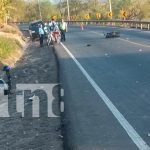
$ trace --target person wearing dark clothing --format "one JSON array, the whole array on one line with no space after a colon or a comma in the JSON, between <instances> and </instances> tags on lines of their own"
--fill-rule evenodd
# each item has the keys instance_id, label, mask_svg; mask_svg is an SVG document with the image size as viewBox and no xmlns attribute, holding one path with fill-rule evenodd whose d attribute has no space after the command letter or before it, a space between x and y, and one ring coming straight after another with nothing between
<instances>
[{"instance_id":1,"label":"person wearing dark clothing","mask_svg":"<svg viewBox=\"0 0 150 150\"><path fill-rule=\"evenodd\" d=\"M44 31L41 24L39 26L39 33L40 43L40 47L43 47L43 43L44 35Z\"/></svg>"},{"instance_id":2,"label":"person wearing dark clothing","mask_svg":"<svg viewBox=\"0 0 150 150\"><path fill-rule=\"evenodd\" d=\"M66 41L65 33L66 31L65 30L61 30L61 41Z\"/></svg>"}]
</instances>

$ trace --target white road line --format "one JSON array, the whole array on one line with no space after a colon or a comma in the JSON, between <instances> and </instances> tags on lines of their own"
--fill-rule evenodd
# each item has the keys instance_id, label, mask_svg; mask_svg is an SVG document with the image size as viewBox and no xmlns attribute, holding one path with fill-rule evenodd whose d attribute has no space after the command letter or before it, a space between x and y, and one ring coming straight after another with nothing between
<instances>
[{"instance_id":1,"label":"white road line","mask_svg":"<svg viewBox=\"0 0 150 150\"><path fill-rule=\"evenodd\" d=\"M92 86L96 91L100 97L104 102L112 113L116 118L121 125L125 130L129 136L139 149L140 150L150 150L150 148L146 143L140 136L136 131L124 117L115 106L106 95L100 88L97 84L91 77L78 61L75 57L63 43L61 43L61 44L65 50L73 60L76 64L87 79L90 83Z\"/></svg>"},{"instance_id":2,"label":"white road line","mask_svg":"<svg viewBox=\"0 0 150 150\"><path fill-rule=\"evenodd\" d=\"M64 110L64 106L65 108L64 103L62 100L60 103L60 110L63 114Z\"/></svg>"},{"instance_id":3,"label":"white road line","mask_svg":"<svg viewBox=\"0 0 150 150\"><path fill-rule=\"evenodd\" d=\"M121 38L117 38L119 39L126 42L130 42L129 43L141 46L148 48L150 48L150 45L147 45L134 42Z\"/></svg>"}]
</instances>

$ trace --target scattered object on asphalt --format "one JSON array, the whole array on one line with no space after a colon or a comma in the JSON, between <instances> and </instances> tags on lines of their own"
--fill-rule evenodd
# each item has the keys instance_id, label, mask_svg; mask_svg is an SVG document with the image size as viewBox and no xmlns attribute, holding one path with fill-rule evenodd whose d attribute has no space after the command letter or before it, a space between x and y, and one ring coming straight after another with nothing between
<instances>
[{"instance_id":1,"label":"scattered object on asphalt","mask_svg":"<svg viewBox=\"0 0 150 150\"><path fill-rule=\"evenodd\" d=\"M139 48L139 52L142 52L144 50L140 49Z\"/></svg>"},{"instance_id":2,"label":"scattered object on asphalt","mask_svg":"<svg viewBox=\"0 0 150 150\"><path fill-rule=\"evenodd\" d=\"M105 38L113 38L120 37L120 32L112 31L113 32L109 32L105 34L104 33Z\"/></svg>"},{"instance_id":3,"label":"scattered object on asphalt","mask_svg":"<svg viewBox=\"0 0 150 150\"><path fill-rule=\"evenodd\" d=\"M89 44L87 44L87 46L92 46Z\"/></svg>"},{"instance_id":4,"label":"scattered object on asphalt","mask_svg":"<svg viewBox=\"0 0 150 150\"><path fill-rule=\"evenodd\" d=\"M109 54L105 53L105 57L110 58L112 56Z\"/></svg>"},{"instance_id":5,"label":"scattered object on asphalt","mask_svg":"<svg viewBox=\"0 0 150 150\"><path fill-rule=\"evenodd\" d=\"M30 97L29 100L33 101L37 99L35 98L37 98L34 94L33 97Z\"/></svg>"},{"instance_id":6,"label":"scattered object on asphalt","mask_svg":"<svg viewBox=\"0 0 150 150\"><path fill-rule=\"evenodd\" d=\"M148 137L150 137L150 133L148 133Z\"/></svg>"},{"instance_id":7,"label":"scattered object on asphalt","mask_svg":"<svg viewBox=\"0 0 150 150\"><path fill-rule=\"evenodd\" d=\"M60 137L58 138L63 139L63 136L61 135L58 136Z\"/></svg>"}]
</instances>

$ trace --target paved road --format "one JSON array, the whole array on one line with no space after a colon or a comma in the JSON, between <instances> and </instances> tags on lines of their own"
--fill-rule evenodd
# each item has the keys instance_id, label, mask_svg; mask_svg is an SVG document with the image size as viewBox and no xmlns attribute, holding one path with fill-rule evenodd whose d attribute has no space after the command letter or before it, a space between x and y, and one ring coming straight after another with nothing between
<instances>
[{"instance_id":1,"label":"paved road","mask_svg":"<svg viewBox=\"0 0 150 150\"><path fill-rule=\"evenodd\" d=\"M18 26L20 30L24 31L29 30L29 24L27 23L20 23L16 25Z\"/></svg>"},{"instance_id":2,"label":"paved road","mask_svg":"<svg viewBox=\"0 0 150 150\"><path fill-rule=\"evenodd\" d=\"M65 103L65 111L64 115L65 129L66 136L65 137L66 144L65 150L72 150L77 149L82 150L139 150L137 149L146 150L150 150L150 138L147 133L150 133L150 99L149 101L150 93L150 46L149 41L150 37L150 33L146 31L119 28L103 27L86 27L84 31L81 33L79 27L71 26L67 35L67 41L63 43L64 48L60 45L55 45L58 56L60 65L60 80L65 91L65 95L64 99ZM114 30L120 31L122 37L111 39L105 39L103 33Z\"/></svg>"}]
</instances>

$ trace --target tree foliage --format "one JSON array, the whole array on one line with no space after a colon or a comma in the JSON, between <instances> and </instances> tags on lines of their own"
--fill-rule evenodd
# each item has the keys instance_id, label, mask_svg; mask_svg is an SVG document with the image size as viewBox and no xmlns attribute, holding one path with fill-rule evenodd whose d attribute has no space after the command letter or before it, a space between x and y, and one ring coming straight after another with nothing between
<instances>
[{"instance_id":1,"label":"tree foliage","mask_svg":"<svg viewBox=\"0 0 150 150\"><path fill-rule=\"evenodd\" d=\"M8 17L11 11L15 9L12 5L12 4L11 0L0 0L0 22L5 22L6 17Z\"/></svg>"},{"instance_id":2,"label":"tree foliage","mask_svg":"<svg viewBox=\"0 0 150 150\"><path fill-rule=\"evenodd\" d=\"M112 7L113 19L121 19L120 15L120 11L122 10L127 12L128 15L126 19L139 20L149 20L150 16L150 0L111 0L112 2ZM96 13L101 13L101 19L108 19L107 14L110 11L109 8L110 7L109 0L103 2L100 0L69 0L70 5L70 15L73 16L75 15L77 19L83 19L85 14L89 14L90 15L90 19L96 19ZM66 17L67 15L67 7L66 0L61 0L59 4L58 3L58 7L60 11L62 15ZM60 10L65 10L63 11Z\"/></svg>"},{"instance_id":3,"label":"tree foliage","mask_svg":"<svg viewBox=\"0 0 150 150\"><path fill-rule=\"evenodd\" d=\"M6 17L8 17L10 21L31 21L36 19L40 19L38 0L0 0L0 21L3 22L5 21ZM104 1L100 0L68 0L69 4L71 20L81 20L85 19L85 14L89 14L90 18L88 19L94 20L99 18L96 18L96 13L100 13L102 17L98 19L109 19L107 15L110 10L109 9L109 0ZM112 2L112 9L113 19L121 19L120 14L120 10L126 11L127 15L126 19L133 20L146 20L148 21L150 17L150 0L111 0ZM62 17L66 19L68 15L67 0L57 0L57 5L49 1L51 0L39 0L40 4L41 12L43 20L47 21L51 20L52 16L57 16L58 19Z\"/></svg>"}]
</instances>

